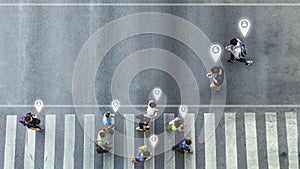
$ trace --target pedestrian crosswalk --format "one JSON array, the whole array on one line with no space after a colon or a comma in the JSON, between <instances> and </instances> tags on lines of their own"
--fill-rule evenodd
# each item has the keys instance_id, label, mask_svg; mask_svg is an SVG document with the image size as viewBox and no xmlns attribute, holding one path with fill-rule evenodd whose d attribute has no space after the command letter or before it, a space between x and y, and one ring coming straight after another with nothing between
<instances>
[{"instance_id":1,"label":"pedestrian crosswalk","mask_svg":"<svg viewBox=\"0 0 300 169\"><path fill-rule=\"evenodd\" d=\"M95 127L97 123L101 123L95 114L86 114L82 117L84 118L83 131L79 134L75 126L77 119L76 114L64 114L64 125L60 125L58 116L54 114L46 114L43 121L45 129L43 133L44 137L42 162L36 161L36 155L40 150L36 148L36 140L41 139L41 133L26 129L22 126L23 132L26 132L24 141L18 137L18 126L17 115L6 115L5 142L0 144L4 147L3 160L4 162L0 168L9 169L15 168L16 164L15 157L21 155L17 152L24 152L23 157L23 165L25 169L41 168L50 169L57 168L58 159L54 157L59 153L63 153L63 157L60 168L67 169L81 168L88 169L95 169L95 160L102 160L102 168L108 169L119 168L131 169L140 167L146 169L158 168L159 169L174 169L183 167L186 169L193 169L200 168L205 165L205 169L217 169L219 161L217 154L217 149L221 148L225 150L223 156L226 158L224 168L233 169L240 168L237 166L246 166L243 168L254 169L260 168L260 163L266 163L266 166L273 169L280 168L281 162L279 138L278 127L285 127L286 136L287 158L289 169L299 169L299 150L298 118L296 112L284 112L284 119L279 118L276 112L264 112L264 126L257 126L256 112L247 112L243 113L243 120L239 121L237 118L237 113L231 112L225 112L223 122L223 131L225 138L224 147L217 147L218 138L215 130L220 129L216 123L214 113L206 113L200 114L188 113L184 118L184 128L187 129L184 133L166 132L161 137L160 133L156 133L158 125L166 131L167 123L176 117L176 113L163 113L161 121L153 121L149 132L144 134L144 142L139 142L135 140L135 128L137 125L134 114L127 114L123 115L124 124L123 129L124 139L119 147L123 147L123 160L114 161L120 154L119 149L111 149L111 153L107 153L99 155L95 151L94 138L96 138L99 129ZM144 144L148 145L148 150L154 155L151 160L142 165L137 165L130 162L130 158L135 156L137 150L136 147L141 146L136 144ZM182 136L190 137L194 140L191 148L194 153L190 154L179 155L171 149ZM203 116L202 120L205 140L204 145L204 154L199 154L202 143L198 142L200 129L195 127L197 123L201 123L196 116ZM161 144L157 148L152 148L148 138L153 134L159 135ZM239 137L244 137L244 146L245 154L239 154L240 147L237 146ZM239 122L243 123L243 136L240 136L237 127ZM58 126L63 128L63 138L58 138L57 134ZM265 152L268 158L263 161L259 160L259 156L260 152ZM264 147L260 145L258 137L265 137L266 142ZM239 164L239 156L245 155L246 164ZM55 146L63 144L63 150L58 152ZM110 146L114 147L114 138L120 138L119 136L111 138ZM83 139L83 145L78 146L76 140ZM74 156L82 156L82 161L76 161ZM285 121L285 126L278 126L279 121ZM259 135L258 131L264 128L264 135ZM199 156L204 156L205 161L199 161ZM17 147L17 144L25 145ZM24 148L22 151L17 148ZM96 137L91 139L91 135ZM163 155L158 153L163 151Z\"/></svg>"}]
</instances>

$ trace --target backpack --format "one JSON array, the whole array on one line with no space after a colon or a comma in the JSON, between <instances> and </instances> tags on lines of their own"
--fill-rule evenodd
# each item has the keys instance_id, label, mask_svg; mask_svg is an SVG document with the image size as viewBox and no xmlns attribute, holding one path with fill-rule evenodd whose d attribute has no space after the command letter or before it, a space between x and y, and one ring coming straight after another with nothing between
<instances>
[{"instance_id":1,"label":"backpack","mask_svg":"<svg viewBox=\"0 0 300 169\"><path fill-rule=\"evenodd\" d=\"M238 39L237 39L240 44L240 45L234 47L234 49L239 48L241 49L241 53L240 57L246 57L247 53L247 49L245 44L243 43Z\"/></svg>"},{"instance_id":2,"label":"backpack","mask_svg":"<svg viewBox=\"0 0 300 169\"><path fill-rule=\"evenodd\" d=\"M25 127L26 123L25 118L27 116L23 116L19 117L19 122L23 124Z\"/></svg>"}]
</instances>

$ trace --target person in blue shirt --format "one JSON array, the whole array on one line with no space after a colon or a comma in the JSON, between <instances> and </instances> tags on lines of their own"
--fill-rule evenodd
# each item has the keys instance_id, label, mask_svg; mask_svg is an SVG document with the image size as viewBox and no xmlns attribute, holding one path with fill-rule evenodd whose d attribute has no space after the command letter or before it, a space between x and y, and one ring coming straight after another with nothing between
<instances>
[{"instance_id":1,"label":"person in blue shirt","mask_svg":"<svg viewBox=\"0 0 300 169\"><path fill-rule=\"evenodd\" d=\"M172 149L178 151L182 153L187 153L185 152L189 153L193 153L194 152L190 149L190 145L192 144L191 138L183 138L178 144L172 147Z\"/></svg>"},{"instance_id":2,"label":"person in blue shirt","mask_svg":"<svg viewBox=\"0 0 300 169\"><path fill-rule=\"evenodd\" d=\"M150 152L145 150L147 150L147 145L144 145L140 147L139 148L135 158L133 158L132 157L131 162L137 163L135 162L145 162L151 159L152 156Z\"/></svg>"},{"instance_id":3,"label":"person in blue shirt","mask_svg":"<svg viewBox=\"0 0 300 169\"><path fill-rule=\"evenodd\" d=\"M108 112L106 112L103 117L103 124L105 128L113 128L114 126L113 122L114 114L112 114Z\"/></svg>"}]
</instances>

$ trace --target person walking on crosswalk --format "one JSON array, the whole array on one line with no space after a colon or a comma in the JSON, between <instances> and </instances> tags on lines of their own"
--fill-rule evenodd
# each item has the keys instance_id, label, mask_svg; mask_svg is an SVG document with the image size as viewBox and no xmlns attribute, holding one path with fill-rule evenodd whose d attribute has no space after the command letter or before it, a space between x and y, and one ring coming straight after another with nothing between
<instances>
[{"instance_id":1,"label":"person walking on crosswalk","mask_svg":"<svg viewBox=\"0 0 300 169\"><path fill-rule=\"evenodd\" d=\"M182 120L178 117L174 118L176 119L171 120L168 124L167 131L175 131L184 132L184 128Z\"/></svg>"},{"instance_id":2,"label":"person walking on crosswalk","mask_svg":"<svg viewBox=\"0 0 300 169\"><path fill-rule=\"evenodd\" d=\"M136 128L137 131L141 131L148 132L150 128L150 118L145 117L141 119L139 123L139 126L137 127Z\"/></svg>"},{"instance_id":3,"label":"person walking on crosswalk","mask_svg":"<svg viewBox=\"0 0 300 169\"><path fill-rule=\"evenodd\" d=\"M151 159L152 155L148 150L147 152L147 145L142 145L144 146L140 146L136 155L136 157L131 159L131 162L137 163L138 162L146 162Z\"/></svg>"},{"instance_id":4,"label":"person walking on crosswalk","mask_svg":"<svg viewBox=\"0 0 300 169\"><path fill-rule=\"evenodd\" d=\"M191 143L192 145L192 138L183 138L178 144L172 147L173 150L178 151L183 154L186 153L193 153L193 152L190 148Z\"/></svg>"},{"instance_id":5,"label":"person walking on crosswalk","mask_svg":"<svg viewBox=\"0 0 300 169\"><path fill-rule=\"evenodd\" d=\"M148 104L147 111L146 115L144 116L151 118L152 118L156 117L159 109L156 107L156 103L152 100L150 100Z\"/></svg>"},{"instance_id":6,"label":"person walking on crosswalk","mask_svg":"<svg viewBox=\"0 0 300 169\"><path fill-rule=\"evenodd\" d=\"M21 123L28 128L32 130L43 131L43 130L39 125L41 121L41 120L37 118L37 115L30 112L28 113L24 116L22 116L19 118L19 122Z\"/></svg>"},{"instance_id":7,"label":"person walking on crosswalk","mask_svg":"<svg viewBox=\"0 0 300 169\"><path fill-rule=\"evenodd\" d=\"M97 148L96 149L97 153L105 153L107 152L112 148L108 147L109 143L107 140L107 138L106 133L102 130L100 130L97 137L96 146Z\"/></svg>"}]
</instances>

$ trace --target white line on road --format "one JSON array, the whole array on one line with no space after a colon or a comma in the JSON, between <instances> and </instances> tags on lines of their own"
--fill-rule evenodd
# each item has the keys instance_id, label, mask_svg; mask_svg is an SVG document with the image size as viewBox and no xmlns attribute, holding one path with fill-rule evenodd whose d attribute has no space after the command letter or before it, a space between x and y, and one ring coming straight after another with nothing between
<instances>
[{"instance_id":1,"label":"white line on road","mask_svg":"<svg viewBox=\"0 0 300 169\"><path fill-rule=\"evenodd\" d=\"M64 161L63 168L66 169L74 169L74 158L75 140L75 115L73 114L66 114L65 116L64 141Z\"/></svg>"},{"instance_id":2,"label":"white line on road","mask_svg":"<svg viewBox=\"0 0 300 169\"><path fill-rule=\"evenodd\" d=\"M83 169L94 169L94 146L95 148L94 143L91 139L92 138L96 135L93 134L95 133L94 120L94 114L85 114L84 117L84 150L83 165Z\"/></svg>"},{"instance_id":3,"label":"white line on road","mask_svg":"<svg viewBox=\"0 0 300 169\"><path fill-rule=\"evenodd\" d=\"M172 146L176 145L175 144L175 133L174 131L170 131L169 133L168 131L164 137L164 169L175 169L175 151L172 150ZM169 122L174 119L174 114L170 113L164 113L164 131L166 131L167 130L166 125Z\"/></svg>"},{"instance_id":4,"label":"white line on road","mask_svg":"<svg viewBox=\"0 0 300 169\"><path fill-rule=\"evenodd\" d=\"M5 147L4 164L4 169L13 169L15 164L15 150L16 130L17 116L15 115L8 115L6 118L6 130Z\"/></svg>"},{"instance_id":5,"label":"white line on road","mask_svg":"<svg viewBox=\"0 0 300 169\"><path fill-rule=\"evenodd\" d=\"M300 108L300 105L287 105L281 104L283 105L185 105L188 107L208 108L212 107L221 108ZM111 105L45 105L42 107L47 108L92 108L111 107ZM33 105L0 105L0 108L31 108L36 107ZM141 107L147 107L147 105L120 105L120 108ZM180 105L158 105L158 107L168 107L172 108L172 107L176 108L182 106Z\"/></svg>"},{"instance_id":6,"label":"white line on road","mask_svg":"<svg viewBox=\"0 0 300 169\"><path fill-rule=\"evenodd\" d=\"M55 140L56 122L56 115L46 115L45 124L45 143L44 160L44 169L54 169L55 150Z\"/></svg>"},{"instance_id":7,"label":"white line on road","mask_svg":"<svg viewBox=\"0 0 300 169\"><path fill-rule=\"evenodd\" d=\"M204 120L205 138L205 168L208 169L216 169L216 151L215 132L215 114L213 113L205 113L204 116Z\"/></svg>"},{"instance_id":8,"label":"white line on road","mask_svg":"<svg viewBox=\"0 0 300 169\"><path fill-rule=\"evenodd\" d=\"M190 147L193 152L192 154L188 153L185 153L184 157L184 161L185 167L187 169L196 169L196 155L195 140L195 115L191 113L190 113L186 115L184 119L184 129L186 130L185 133L185 137L190 137L192 138L192 142L191 147Z\"/></svg>"},{"instance_id":9,"label":"white line on road","mask_svg":"<svg viewBox=\"0 0 300 169\"><path fill-rule=\"evenodd\" d=\"M296 112L288 112L284 115L286 115L286 129L287 137L288 151L289 165L289 169L297 169L299 168L298 159L298 137L297 120L297 116Z\"/></svg>"},{"instance_id":10,"label":"white line on road","mask_svg":"<svg viewBox=\"0 0 300 169\"><path fill-rule=\"evenodd\" d=\"M269 168L275 169L279 169L280 167L279 162L278 149L278 145L277 128L276 113L265 113L266 127L266 134L267 148L268 164Z\"/></svg>"},{"instance_id":11,"label":"white line on road","mask_svg":"<svg viewBox=\"0 0 300 169\"><path fill-rule=\"evenodd\" d=\"M124 169L133 169L134 167L134 163L130 162L131 158L134 158L134 130L135 132L134 123L134 115L132 114L125 114L124 117L126 119L125 122L126 128L125 126L126 131L125 129L126 140L124 142L125 145L123 146L127 149L124 152ZM125 158L128 157L130 158Z\"/></svg>"},{"instance_id":12,"label":"white line on road","mask_svg":"<svg viewBox=\"0 0 300 169\"><path fill-rule=\"evenodd\" d=\"M36 131L29 129L27 129L27 133L25 143L24 160L24 169L32 169L34 168L35 154L35 143Z\"/></svg>"},{"instance_id":13,"label":"white line on road","mask_svg":"<svg viewBox=\"0 0 300 169\"><path fill-rule=\"evenodd\" d=\"M0 6L11 7L25 6L36 7L42 6L55 7L65 7L65 6L69 7L73 7L73 6L77 7L84 6L82 7L97 6L108 6L106 7L115 6L126 6L124 7L130 6L134 6L138 7L138 6L142 7L153 6L168 6L166 7L175 6L225 6L274 6L287 6L289 7L300 6L300 3L1 3Z\"/></svg>"},{"instance_id":14,"label":"white line on road","mask_svg":"<svg viewBox=\"0 0 300 169\"><path fill-rule=\"evenodd\" d=\"M151 154L152 152L152 158L148 161L145 163L144 164L144 169L154 169L155 167L155 148L153 148L150 142L149 137L154 134L155 134L155 121L153 120L151 120L150 124L150 128L148 132L144 134L144 145L147 145L148 146L148 150Z\"/></svg>"},{"instance_id":15,"label":"white line on road","mask_svg":"<svg viewBox=\"0 0 300 169\"><path fill-rule=\"evenodd\" d=\"M244 114L245 128L245 132L246 146L247 164L247 168L250 169L257 169L259 168L258 161L257 141L256 126L255 113L246 113Z\"/></svg>"},{"instance_id":16,"label":"white line on road","mask_svg":"<svg viewBox=\"0 0 300 169\"><path fill-rule=\"evenodd\" d=\"M236 135L236 116L235 118L236 113L224 113L225 128L225 132L226 150L226 168L231 169L237 169L238 168L237 159L237 154Z\"/></svg>"}]
</instances>

